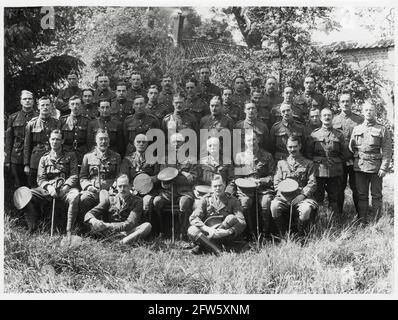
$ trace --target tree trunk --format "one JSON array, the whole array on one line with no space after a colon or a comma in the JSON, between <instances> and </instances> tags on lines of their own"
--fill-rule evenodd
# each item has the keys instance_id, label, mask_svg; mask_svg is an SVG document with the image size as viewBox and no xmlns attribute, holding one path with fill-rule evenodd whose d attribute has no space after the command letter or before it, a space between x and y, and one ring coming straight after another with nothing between
<instances>
[{"instance_id":1,"label":"tree trunk","mask_svg":"<svg viewBox=\"0 0 398 320\"><path fill-rule=\"evenodd\" d=\"M248 27L246 19L242 11L242 7L232 7L232 12L238 24L238 26L240 30L249 49L261 49L262 45L262 35L260 32L251 30Z\"/></svg>"}]
</instances>

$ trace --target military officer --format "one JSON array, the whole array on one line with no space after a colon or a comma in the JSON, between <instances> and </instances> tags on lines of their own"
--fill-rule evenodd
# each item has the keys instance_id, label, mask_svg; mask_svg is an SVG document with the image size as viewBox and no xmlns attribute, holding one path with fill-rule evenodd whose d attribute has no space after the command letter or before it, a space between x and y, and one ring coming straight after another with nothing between
<instances>
[{"instance_id":1,"label":"military officer","mask_svg":"<svg viewBox=\"0 0 398 320\"><path fill-rule=\"evenodd\" d=\"M22 90L20 98L22 109L10 115L8 119L7 128L5 136L5 155L4 157L5 167L11 171L11 174L14 180L14 186L17 188L21 186L27 186L28 184L27 178L24 172L24 155L23 153L24 147L25 129L26 125L32 118L37 117L37 113L33 108L34 104L33 95L30 91Z\"/></svg>"},{"instance_id":2,"label":"military officer","mask_svg":"<svg viewBox=\"0 0 398 320\"><path fill-rule=\"evenodd\" d=\"M145 89L143 87L143 83L142 79L141 74L136 71L133 71L131 75L130 84L131 82L131 88L128 89L127 94L127 98L132 101L134 100L136 96L138 96L147 97L147 93Z\"/></svg>"},{"instance_id":3,"label":"military officer","mask_svg":"<svg viewBox=\"0 0 398 320\"><path fill-rule=\"evenodd\" d=\"M78 86L78 74L76 70L71 70L67 77L68 82L68 86L64 89L60 90L54 104L57 109L61 112L61 116L65 115L69 113L68 102L69 102L69 98L73 96L81 96L82 94L82 90Z\"/></svg>"},{"instance_id":4,"label":"military officer","mask_svg":"<svg viewBox=\"0 0 398 320\"><path fill-rule=\"evenodd\" d=\"M306 140L309 137L314 130L320 128L322 125L322 123L320 119L320 110L316 108L312 108L309 112L309 118L307 123L305 127L305 132L304 132Z\"/></svg>"},{"instance_id":5,"label":"military officer","mask_svg":"<svg viewBox=\"0 0 398 320\"><path fill-rule=\"evenodd\" d=\"M240 236L246 227L246 222L238 199L231 195L225 193L225 183L220 175L215 175L212 180L212 193L204 196L200 201L198 206L189 218L191 225L188 230L188 235L190 239L198 244L198 247L194 248L192 252L196 254L206 250L216 254L220 253L219 245L224 244L230 244Z\"/></svg>"},{"instance_id":6,"label":"military officer","mask_svg":"<svg viewBox=\"0 0 398 320\"><path fill-rule=\"evenodd\" d=\"M260 148L258 143L259 141L255 133L245 135L245 151L237 154L235 161L235 178L252 178L258 187L256 190L237 187L236 195L240 200L248 227L248 232L252 235L256 233L255 220L253 213L253 201L255 206L260 204L261 208L260 218L261 217L263 235L269 235L269 222L271 217L270 212L270 204L274 194L272 190L273 184L273 177L275 170L275 163L271 154L268 152ZM258 203L254 202L253 199L257 199ZM256 191L258 195L258 199L256 196Z\"/></svg>"},{"instance_id":7,"label":"military officer","mask_svg":"<svg viewBox=\"0 0 398 320\"><path fill-rule=\"evenodd\" d=\"M307 76L304 80L304 93L297 97L295 100L296 105L302 110L309 110L313 107L321 110L326 107L328 107L328 102L326 98L320 93L316 91L316 87L315 78L312 76Z\"/></svg>"},{"instance_id":8,"label":"military officer","mask_svg":"<svg viewBox=\"0 0 398 320\"><path fill-rule=\"evenodd\" d=\"M196 79L189 79L185 85L185 89L187 93L186 106L185 111L195 116L197 126L200 126L200 121L205 115L209 114L209 108L205 101L200 97L200 93L198 92L197 83Z\"/></svg>"},{"instance_id":9,"label":"military officer","mask_svg":"<svg viewBox=\"0 0 398 320\"><path fill-rule=\"evenodd\" d=\"M49 140L50 134L52 130L60 128L60 121L50 116L50 110L52 103L51 99L46 96L40 98L38 102L39 116L33 118L27 123L25 132L24 145L24 173L29 176L29 184L31 188L37 186L37 171L40 159L46 152L50 151Z\"/></svg>"},{"instance_id":10,"label":"military officer","mask_svg":"<svg viewBox=\"0 0 398 320\"><path fill-rule=\"evenodd\" d=\"M134 152L134 140L136 135L141 133L145 135L147 131L151 129L160 128L160 124L156 117L148 113L145 109L145 101L144 97L140 96L136 96L133 102L134 114L126 118L123 124L123 132L125 137L128 142L126 149L126 155L129 155Z\"/></svg>"},{"instance_id":11,"label":"military officer","mask_svg":"<svg viewBox=\"0 0 398 320\"><path fill-rule=\"evenodd\" d=\"M250 102L246 102L244 106L244 112L246 116L245 120L238 122L235 127L237 129L241 129L242 145L244 144L244 139L246 130L252 130L257 135L259 139L258 143L262 149L269 150L269 146L270 138L269 130L265 123L264 123L257 118L257 109L254 103Z\"/></svg>"},{"instance_id":12,"label":"military officer","mask_svg":"<svg viewBox=\"0 0 398 320\"><path fill-rule=\"evenodd\" d=\"M173 97L174 93L173 88L173 81L171 75L167 74L164 74L161 81L161 91L159 95L158 103L166 105L169 113L173 112Z\"/></svg>"},{"instance_id":13,"label":"military officer","mask_svg":"<svg viewBox=\"0 0 398 320\"><path fill-rule=\"evenodd\" d=\"M101 202L93 208L87 212L84 218L84 222L88 225L91 232L95 234L106 235L119 234L123 237L120 242L123 244L136 241L149 235L151 228L151 224L144 220L142 213L143 206L141 197L134 195L130 192L131 186L127 175L123 174L116 179L116 188L118 192L116 195L110 195L105 201Z\"/></svg>"},{"instance_id":14,"label":"military officer","mask_svg":"<svg viewBox=\"0 0 398 320\"><path fill-rule=\"evenodd\" d=\"M116 87L116 98L111 104L111 111L110 109L111 118L120 122L123 122L126 118L134 113L133 105L133 101L129 99L126 97L127 93L127 86L125 82L119 82Z\"/></svg>"},{"instance_id":15,"label":"military officer","mask_svg":"<svg viewBox=\"0 0 398 320\"><path fill-rule=\"evenodd\" d=\"M281 104L280 111L282 116L282 120L274 124L270 130L271 150L270 152L274 155L274 159L278 160L286 158L288 154L286 147L287 140L290 135L294 135L299 137L300 141L300 145L305 149L304 127L300 124L294 120L291 105L287 104Z\"/></svg>"},{"instance_id":16,"label":"military officer","mask_svg":"<svg viewBox=\"0 0 398 320\"><path fill-rule=\"evenodd\" d=\"M82 91L82 100L83 104L82 115L92 120L98 117L98 105L93 103L94 95L94 90L90 88L84 88Z\"/></svg>"},{"instance_id":17,"label":"military officer","mask_svg":"<svg viewBox=\"0 0 398 320\"><path fill-rule=\"evenodd\" d=\"M78 163L80 166L84 155L88 152L87 141L87 130L88 124L90 120L86 117L81 115L82 106L81 103L81 98L78 96L72 96L69 101L69 107L71 111L69 115L61 117L61 130L63 134L63 138L64 142L63 146L64 150L70 152L74 152L77 158Z\"/></svg>"},{"instance_id":18,"label":"military officer","mask_svg":"<svg viewBox=\"0 0 398 320\"><path fill-rule=\"evenodd\" d=\"M325 191L327 192L328 196L329 207L334 214L342 214L338 205L338 198L340 190L342 187L341 183L343 172L343 164L347 156L348 151L346 142L342 132L333 128L332 121L333 117L333 113L328 107L321 110L321 118L322 126L312 132L307 143L307 155L309 159L313 160L314 164L315 175L317 182L317 188L315 192L315 200L319 203L323 203Z\"/></svg>"},{"instance_id":19,"label":"military officer","mask_svg":"<svg viewBox=\"0 0 398 320\"><path fill-rule=\"evenodd\" d=\"M381 214L382 204L382 181L389 168L392 152L392 146L390 133L387 128L376 121L375 107L367 101L362 107L364 118L364 122L358 126L354 127L349 144L350 151L354 153L354 166L356 185L358 193L358 214L360 219L363 223L367 222L369 207L369 184L371 192L373 210L377 217Z\"/></svg>"},{"instance_id":20,"label":"military officer","mask_svg":"<svg viewBox=\"0 0 398 320\"><path fill-rule=\"evenodd\" d=\"M183 129L191 129L197 132L198 130L198 125L195 117L188 112L185 112L185 96L180 93L176 93L173 97L174 112L169 114L165 116L162 122L162 128L166 134L170 130L179 131Z\"/></svg>"},{"instance_id":21,"label":"military officer","mask_svg":"<svg viewBox=\"0 0 398 320\"><path fill-rule=\"evenodd\" d=\"M243 75L237 75L234 79L233 81L234 91L233 95L231 97L231 103L237 105L242 111L244 108L244 104L249 101L250 101L250 96L247 94L246 89L246 81Z\"/></svg>"},{"instance_id":22,"label":"military officer","mask_svg":"<svg viewBox=\"0 0 398 320\"><path fill-rule=\"evenodd\" d=\"M224 88L222 91L222 102L224 110L224 114L227 115L233 119L234 123L235 124L246 117L241 107L231 102L231 98L233 93L231 88Z\"/></svg>"},{"instance_id":23,"label":"military officer","mask_svg":"<svg viewBox=\"0 0 398 320\"><path fill-rule=\"evenodd\" d=\"M362 123L363 122L363 118L352 111L352 101L350 93L344 93L339 96L339 107L341 112L333 118L333 127L338 130L342 131L347 145L348 146L351 136L354 127ZM343 164L342 187L339 194L339 203L340 211L342 211L344 202L345 193L345 189L347 185L347 181L349 176L349 181L350 187L352 191L354 204L357 212L358 212L358 193L356 188L354 168L353 167L353 154L349 152L348 156L349 156Z\"/></svg>"},{"instance_id":24,"label":"military officer","mask_svg":"<svg viewBox=\"0 0 398 320\"><path fill-rule=\"evenodd\" d=\"M211 71L209 66L204 66L200 68L199 73L199 81L198 92L200 93L200 97L208 104L213 97L215 96L219 96L221 95L221 91L219 87L214 84L210 82Z\"/></svg>"},{"instance_id":25,"label":"military officer","mask_svg":"<svg viewBox=\"0 0 398 320\"><path fill-rule=\"evenodd\" d=\"M269 106L263 98L263 93L259 90L254 90L251 94L251 102L252 102L256 105L257 113L258 113L257 118L262 122L266 124L268 128L270 128L271 122L271 110Z\"/></svg>"},{"instance_id":26,"label":"military officer","mask_svg":"<svg viewBox=\"0 0 398 320\"><path fill-rule=\"evenodd\" d=\"M82 190L80 196L80 215L79 220L83 218L87 212L97 204L100 200L103 201L107 198L109 192L120 170L121 159L119 154L109 149L109 145L110 139L108 131L104 129L98 129L95 136L96 145L94 150L84 155L79 177L80 181L80 185Z\"/></svg>"},{"instance_id":27,"label":"military officer","mask_svg":"<svg viewBox=\"0 0 398 320\"><path fill-rule=\"evenodd\" d=\"M121 122L111 118L110 113L110 108L111 102L108 100L100 100L98 109L99 113L99 118L90 121L88 125L87 132L87 139L88 149L91 150L94 148L95 142L95 136L99 129L103 129L107 130L109 134L110 144L110 149L120 154L124 154L125 144L124 146L123 126Z\"/></svg>"},{"instance_id":28,"label":"military officer","mask_svg":"<svg viewBox=\"0 0 398 320\"><path fill-rule=\"evenodd\" d=\"M148 90L148 95L147 93L148 101L145 108L145 109L147 113L151 114L157 118L160 124L163 119L169 112L169 108L166 101L166 103L160 103L158 102L159 94L158 87L155 85L151 85Z\"/></svg>"},{"instance_id":29,"label":"military officer","mask_svg":"<svg viewBox=\"0 0 398 320\"><path fill-rule=\"evenodd\" d=\"M115 98L115 93L111 90L110 85L110 81L108 76L104 74L99 74L96 79L96 82L98 87L97 88L94 92L94 96L93 101L94 103L98 104L100 100L106 100L113 101Z\"/></svg>"},{"instance_id":30,"label":"military officer","mask_svg":"<svg viewBox=\"0 0 398 320\"><path fill-rule=\"evenodd\" d=\"M203 117L200 122L200 128L203 129L220 131L224 129L232 130L234 126L233 120L229 116L224 114L223 106L221 100L219 96L214 96L210 101L210 107L209 105L210 114Z\"/></svg>"},{"instance_id":31,"label":"military officer","mask_svg":"<svg viewBox=\"0 0 398 320\"><path fill-rule=\"evenodd\" d=\"M278 161L274 179L274 188L277 193L276 197L272 201L270 206L272 217L281 236L285 234L289 225L290 215L292 215L291 220L292 228L299 232L299 236L303 234L310 222L314 222L316 214L318 210L318 204L312 199L316 189L316 182L314 166L313 162L303 157L300 151L302 149L300 137L296 136L289 136L286 147L289 154L287 158ZM284 194L279 188L280 183L288 178L295 180L298 184L298 190L290 194Z\"/></svg>"},{"instance_id":32,"label":"military officer","mask_svg":"<svg viewBox=\"0 0 398 320\"><path fill-rule=\"evenodd\" d=\"M74 219L77 215L78 211L78 203L79 197L77 160L74 152L67 152L62 148L63 142L62 130L56 129L51 131L49 142L51 150L42 156L39 163L37 178L38 187L31 190L32 192L32 199L26 208L24 212L29 231L32 232L36 229L38 219L40 215L41 208L50 203L51 200L58 198L68 205L67 217L62 217L57 221L67 221L66 228L67 233L70 235Z\"/></svg>"}]
</instances>

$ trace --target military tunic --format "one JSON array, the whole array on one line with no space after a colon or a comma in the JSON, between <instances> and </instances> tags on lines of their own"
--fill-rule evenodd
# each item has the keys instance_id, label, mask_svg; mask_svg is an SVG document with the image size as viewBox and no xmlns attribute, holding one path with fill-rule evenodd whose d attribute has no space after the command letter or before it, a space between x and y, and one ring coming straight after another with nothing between
<instances>
[{"instance_id":1,"label":"military tunic","mask_svg":"<svg viewBox=\"0 0 398 320\"><path fill-rule=\"evenodd\" d=\"M198 87L198 91L201 97L208 105L210 101L214 96L219 96L221 95L221 91L219 87L209 81L207 82L203 82L199 83Z\"/></svg>"},{"instance_id":2,"label":"military tunic","mask_svg":"<svg viewBox=\"0 0 398 320\"><path fill-rule=\"evenodd\" d=\"M116 95L109 87L105 89L97 88L94 93L93 100L94 103L98 104L100 100L110 100L111 102L116 99Z\"/></svg>"},{"instance_id":3,"label":"military tunic","mask_svg":"<svg viewBox=\"0 0 398 320\"><path fill-rule=\"evenodd\" d=\"M82 115L90 119L91 120L95 119L99 117L98 106L97 104L91 103L89 104L84 104L82 107L83 110L81 114Z\"/></svg>"},{"instance_id":4,"label":"military tunic","mask_svg":"<svg viewBox=\"0 0 398 320\"><path fill-rule=\"evenodd\" d=\"M131 101L133 102L136 96L140 96L144 97L145 100L147 100L147 92L144 88L140 87L141 88L134 88L132 87L127 90L126 98Z\"/></svg>"},{"instance_id":5,"label":"military tunic","mask_svg":"<svg viewBox=\"0 0 398 320\"><path fill-rule=\"evenodd\" d=\"M287 140L290 135L297 136L301 140L302 150L306 150L305 149L306 142L304 136L305 135L304 128L305 127L293 120L288 122L283 120L279 122L275 123L272 127L270 131L271 149L271 153L273 153L275 160L279 160L287 157L288 153L286 146Z\"/></svg>"},{"instance_id":6,"label":"military tunic","mask_svg":"<svg viewBox=\"0 0 398 320\"><path fill-rule=\"evenodd\" d=\"M244 106L246 102L251 102L250 95L246 94L245 92L241 93L234 92L231 97L231 104L235 104L236 105L243 111L244 110Z\"/></svg>"},{"instance_id":7,"label":"military tunic","mask_svg":"<svg viewBox=\"0 0 398 320\"><path fill-rule=\"evenodd\" d=\"M169 112L169 107L165 104L164 103L160 103L152 104L149 100L145 108L146 112L154 116L158 119L159 123L161 123L163 119L170 111Z\"/></svg>"},{"instance_id":8,"label":"military tunic","mask_svg":"<svg viewBox=\"0 0 398 320\"><path fill-rule=\"evenodd\" d=\"M186 107L184 111L184 112L189 113L195 117L196 121L196 126L198 127L202 118L206 115L210 113L209 107L207 103L205 101L198 97L192 98L188 97L186 100Z\"/></svg>"},{"instance_id":9,"label":"military tunic","mask_svg":"<svg viewBox=\"0 0 398 320\"><path fill-rule=\"evenodd\" d=\"M269 130L266 124L261 121L257 119L252 120L246 119L237 123L235 126L236 129L241 129L241 143L242 149L244 146L244 142L246 131L251 129L256 134L259 139L259 144L260 148L267 150L269 150L270 146L270 135Z\"/></svg>"},{"instance_id":10,"label":"military tunic","mask_svg":"<svg viewBox=\"0 0 398 320\"><path fill-rule=\"evenodd\" d=\"M117 100L116 98L116 100L112 102L110 110L112 120L113 119L122 122L129 116L134 114L133 103L131 100Z\"/></svg>"},{"instance_id":11,"label":"military tunic","mask_svg":"<svg viewBox=\"0 0 398 320\"><path fill-rule=\"evenodd\" d=\"M200 171L198 179L198 183L210 186L212 180L215 175L221 175L225 184L229 186L233 178L234 169L231 164L221 164L217 161L210 155L207 156L200 159ZM226 193L227 192L231 194L233 193L233 187L227 187Z\"/></svg>"},{"instance_id":12,"label":"military tunic","mask_svg":"<svg viewBox=\"0 0 398 320\"><path fill-rule=\"evenodd\" d=\"M243 113L242 108L237 105L231 103L227 105L225 104L223 104L224 112L225 115L227 115L233 119L234 123L235 124L245 118L245 114Z\"/></svg>"},{"instance_id":13,"label":"military tunic","mask_svg":"<svg viewBox=\"0 0 398 320\"><path fill-rule=\"evenodd\" d=\"M174 112L165 116L162 122L162 128L165 133L167 133L169 129L170 130L180 131L183 129L190 129L195 131L196 133L198 130L198 124L195 117L189 113L185 112L177 113Z\"/></svg>"},{"instance_id":14,"label":"military tunic","mask_svg":"<svg viewBox=\"0 0 398 320\"><path fill-rule=\"evenodd\" d=\"M174 108L173 105L173 96L174 92L172 90L168 91L163 90L159 93L158 104L162 104L166 106L168 111L167 113L172 113Z\"/></svg>"},{"instance_id":15,"label":"military tunic","mask_svg":"<svg viewBox=\"0 0 398 320\"><path fill-rule=\"evenodd\" d=\"M145 173L150 176L157 176L160 167L158 163L150 164L145 159L145 151L142 155L138 151L134 151L131 155L125 156L123 160L121 165L120 172L128 175L132 183L137 174L141 173Z\"/></svg>"},{"instance_id":16,"label":"military tunic","mask_svg":"<svg viewBox=\"0 0 398 320\"><path fill-rule=\"evenodd\" d=\"M55 106L61 113L61 115L65 115L71 112L68 106L69 102L69 98L76 95L77 96L81 97L82 95L82 89L77 86L73 87L68 87L59 91L57 98L55 102ZM64 100L63 101L62 103L59 99L60 99Z\"/></svg>"},{"instance_id":17,"label":"military tunic","mask_svg":"<svg viewBox=\"0 0 398 320\"><path fill-rule=\"evenodd\" d=\"M267 124L268 128L271 128L272 126L275 122L280 120L281 119L273 118L272 114L272 110L278 106L283 102L283 98L279 95L277 94L273 94L271 95L267 93L264 93L259 105L257 108L258 112L258 118L263 121Z\"/></svg>"},{"instance_id":18,"label":"military tunic","mask_svg":"<svg viewBox=\"0 0 398 320\"><path fill-rule=\"evenodd\" d=\"M320 93L315 91L310 93L306 92L300 95L295 99L295 103L299 108L303 110L307 110L307 115L310 109L312 108L316 108L320 110L321 110L326 107L328 107L328 102L326 98Z\"/></svg>"}]
</instances>

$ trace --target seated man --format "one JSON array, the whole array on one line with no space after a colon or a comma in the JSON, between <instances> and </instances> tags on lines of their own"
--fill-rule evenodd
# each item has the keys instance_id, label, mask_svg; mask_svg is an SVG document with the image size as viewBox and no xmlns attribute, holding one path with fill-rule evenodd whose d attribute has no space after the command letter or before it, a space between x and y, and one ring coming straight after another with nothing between
<instances>
[{"instance_id":1,"label":"seated man","mask_svg":"<svg viewBox=\"0 0 398 320\"><path fill-rule=\"evenodd\" d=\"M120 233L123 237L120 243L125 244L145 237L151 232L151 224L148 222L142 222L142 200L137 196L133 195L130 191L131 188L128 176L123 174L117 178L116 183L117 194L107 197L105 201L101 202L85 214L84 221L89 227L92 233L101 234L105 234Z\"/></svg>"},{"instance_id":2,"label":"seated man","mask_svg":"<svg viewBox=\"0 0 398 320\"><path fill-rule=\"evenodd\" d=\"M78 209L78 198L79 192L77 188L78 182L78 173L77 158L73 152L66 152L61 148L64 142L61 129L56 129L51 132L49 141L51 150L42 156L39 163L37 182L39 187L32 189L32 199L25 209L25 217L28 227L30 233L36 229L41 207L42 208L53 200L57 198L68 204L67 225L66 229L69 236L71 231L73 219L77 215Z\"/></svg>"},{"instance_id":3,"label":"seated man","mask_svg":"<svg viewBox=\"0 0 398 320\"><path fill-rule=\"evenodd\" d=\"M218 244L227 244L233 242L244 231L246 224L240 204L238 199L225 193L225 184L220 175L215 175L212 180L212 193L204 196L200 201L198 206L189 218L191 225L188 230L188 237L199 245L193 249L193 253L200 253L200 251L206 250L219 255L219 249Z\"/></svg>"},{"instance_id":4,"label":"seated man","mask_svg":"<svg viewBox=\"0 0 398 320\"><path fill-rule=\"evenodd\" d=\"M282 236L286 233L290 218L290 213L292 213L291 221L293 229L296 229L299 233L299 235L303 235L306 226L308 226L310 221L313 220L318 209L318 205L315 201L311 199L316 189L316 182L313 162L303 157L300 152L301 146L300 137L296 136L290 136L287 141L287 149L290 155L285 159L278 161L276 172L274 178L274 187L278 194L271 203L271 213L277 227ZM299 184L298 194L291 201L291 197L285 197L278 189L279 183L288 178L295 180Z\"/></svg>"}]
</instances>

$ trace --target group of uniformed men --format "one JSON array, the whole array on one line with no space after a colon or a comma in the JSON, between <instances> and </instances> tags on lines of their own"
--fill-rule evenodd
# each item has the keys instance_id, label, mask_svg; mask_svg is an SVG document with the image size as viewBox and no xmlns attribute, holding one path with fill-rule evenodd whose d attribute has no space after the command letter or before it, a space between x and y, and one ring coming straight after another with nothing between
<instances>
[{"instance_id":1,"label":"group of uniformed men","mask_svg":"<svg viewBox=\"0 0 398 320\"><path fill-rule=\"evenodd\" d=\"M133 72L129 82L119 81L114 92L109 85L109 78L103 74L96 76L97 89L78 88L78 73L72 70L68 76L68 87L61 90L54 102L47 96L38 99L36 111L32 92L23 90L20 97L21 110L9 116L5 144L5 167L9 169L14 187L30 186L33 198L23 209L29 231L34 232L40 215L54 198L67 203L66 230L69 236L75 226L82 226L94 234L120 234L124 244L150 234L170 234L169 219L164 218L171 212L178 217L178 231L183 239L189 239L199 244L195 251L208 250L217 253L221 243L230 243L244 235L250 238L261 230L262 236L269 237L271 222L279 235L291 229L303 234L311 221L315 219L319 204L323 204L326 190L329 209L338 217L343 209L345 189L348 179L359 220L366 224L369 208L369 185L371 189L372 206L376 214L380 213L382 202L382 180L389 168L392 150L390 132L375 120L375 107L368 103L363 104L363 117L352 112L352 100L349 93L342 93L339 97L340 114L334 116L324 96L315 90L315 77L305 76L303 94L296 96L292 87L285 87L281 97L277 90L278 85L275 77L268 77L263 88L258 78L254 80L248 94L246 79L241 74L235 77L232 88L219 88L210 82L210 68L206 66L199 69L199 81L190 78L185 84L184 92L173 92L173 78L165 74L161 80L161 92L155 84L144 90L140 73ZM175 162L166 157L163 162L151 162L146 159L146 151L150 142L146 134L151 129L159 129L170 133L168 141L172 152L178 152L186 141L186 137L180 133L182 129L192 129L199 135L200 129L209 129L206 143L207 155L199 160L188 156ZM241 129L243 151L235 154L217 134L223 130ZM142 172L148 177L151 190L139 193L132 183ZM177 168L176 176L162 175L163 179L158 175L164 168ZM225 152L230 152L231 163L223 163ZM199 186L207 185L209 193L203 194ZM297 187L286 184L287 179L296 181ZM57 119L54 115L57 108L61 116Z\"/></svg>"}]
</instances>

